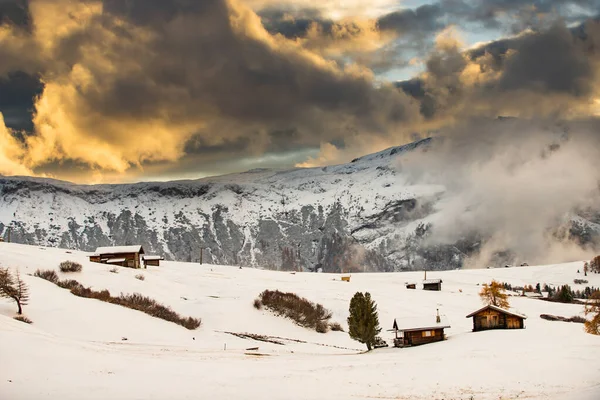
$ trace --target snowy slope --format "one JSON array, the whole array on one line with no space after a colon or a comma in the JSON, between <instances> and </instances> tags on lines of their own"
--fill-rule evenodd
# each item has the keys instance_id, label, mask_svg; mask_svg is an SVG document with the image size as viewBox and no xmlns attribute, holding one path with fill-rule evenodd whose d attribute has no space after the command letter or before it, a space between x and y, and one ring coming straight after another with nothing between
<instances>
[{"instance_id":1,"label":"snowy slope","mask_svg":"<svg viewBox=\"0 0 600 400\"><path fill-rule=\"evenodd\" d=\"M15 311L14 304L0 300L0 398L15 400L60 399L204 399L349 399L386 398L417 399L600 399L600 337L585 334L581 324L545 321L539 318L541 312L565 316L582 315L581 305L551 303L528 298L510 297L513 310L528 316L525 330L472 332L472 321L464 316L480 307L479 284L495 279L516 285L543 283L554 285L572 283L583 263L511 268L430 272L427 277L444 279L441 293L404 289L404 282L421 280L422 272L353 274L349 283L340 281L340 274L292 273L203 264L170 262L145 270L120 269L118 274L110 273L106 265L89 263L84 253L59 249L0 243L0 266L20 269L31 289L31 300L24 313L35 322L32 326L11 319ZM316 333L252 307L252 300L264 289L290 290L332 309L333 319L346 327L349 300L356 291L369 291L378 304L383 339L391 341L393 319L405 320L430 315L433 321L437 308L449 322L448 341L404 349L384 348L364 355L364 347L342 332ZM39 268L57 268L59 262L69 259L83 263L83 272L71 275L86 285L116 293L138 292L156 299L183 314L202 318L204 324L194 331L114 305L77 297L46 281L27 275ZM241 339L223 332L245 332L280 337L284 345ZM600 286L600 274L587 276L590 286ZM145 275L145 282L133 278L140 272ZM258 352L244 350L258 345Z\"/></svg>"}]
</instances>

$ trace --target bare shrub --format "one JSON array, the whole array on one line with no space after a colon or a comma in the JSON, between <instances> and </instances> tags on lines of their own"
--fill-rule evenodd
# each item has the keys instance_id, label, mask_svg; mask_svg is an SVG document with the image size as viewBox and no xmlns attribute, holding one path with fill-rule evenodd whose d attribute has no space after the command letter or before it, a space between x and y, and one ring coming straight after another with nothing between
<instances>
[{"instance_id":1,"label":"bare shrub","mask_svg":"<svg viewBox=\"0 0 600 400\"><path fill-rule=\"evenodd\" d=\"M322 333L327 332L328 328L328 321L332 316L331 312L320 304L312 302L293 293L286 293L276 290L274 291L266 290L259 295L260 303L266 308L272 311L277 315L292 319L299 325L308 328L310 328Z\"/></svg>"},{"instance_id":2,"label":"bare shrub","mask_svg":"<svg viewBox=\"0 0 600 400\"><path fill-rule=\"evenodd\" d=\"M32 324L32 321L30 319L25 316L21 315L13 317L13 319L29 324Z\"/></svg>"},{"instance_id":3,"label":"bare shrub","mask_svg":"<svg viewBox=\"0 0 600 400\"><path fill-rule=\"evenodd\" d=\"M75 272L81 272L82 268L82 265L76 262L72 261L64 261L60 263L59 267L60 271L64 273Z\"/></svg>"},{"instance_id":4,"label":"bare shrub","mask_svg":"<svg viewBox=\"0 0 600 400\"><path fill-rule=\"evenodd\" d=\"M109 269L109 272L113 273L117 273L119 272L117 267L113 267Z\"/></svg>"},{"instance_id":5,"label":"bare shrub","mask_svg":"<svg viewBox=\"0 0 600 400\"><path fill-rule=\"evenodd\" d=\"M326 321L318 321L316 324L315 328L316 332L321 333L327 333L329 330L329 326Z\"/></svg>"},{"instance_id":6,"label":"bare shrub","mask_svg":"<svg viewBox=\"0 0 600 400\"><path fill-rule=\"evenodd\" d=\"M76 287L81 286L82 286L78 281L71 279L67 279L65 280L61 280L55 283L60 287L63 288L70 290Z\"/></svg>"},{"instance_id":7,"label":"bare shrub","mask_svg":"<svg viewBox=\"0 0 600 400\"><path fill-rule=\"evenodd\" d=\"M190 317L184 318L171 309L171 308L158 303L154 300L150 298L137 293L132 294L122 294L117 298L113 298L115 303L126 307L145 312L146 314L172 322L173 322L191 330L198 328L201 324L201 320Z\"/></svg>"},{"instance_id":8,"label":"bare shrub","mask_svg":"<svg viewBox=\"0 0 600 400\"><path fill-rule=\"evenodd\" d=\"M197 318L187 317L182 317L170 308L161 304L150 298L137 293L127 295L123 294L117 297L112 296L108 290L102 290L98 291L84 286L75 279L57 281L56 284L61 287L69 290L74 295L79 297L95 299L105 302L118 305L143 312L154 317L160 318L167 321L175 323L191 330L198 328L201 324L201 320Z\"/></svg>"},{"instance_id":9,"label":"bare shrub","mask_svg":"<svg viewBox=\"0 0 600 400\"><path fill-rule=\"evenodd\" d=\"M344 330L340 323L336 322L333 322L332 324L331 322L329 326L332 331L337 331L344 332Z\"/></svg>"},{"instance_id":10,"label":"bare shrub","mask_svg":"<svg viewBox=\"0 0 600 400\"><path fill-rule=\"evenodd\" d=\"M254 308L258 309L256 310L261 310L262 308L262 303L260 299L258 298L256 298L253 303Z\"/></svg>"},{"instance_id":11,"label":"bare shrub","mask_svg":"<svg viewBox=\"0 0 600 400\"><path fill-rule=\"evenodd\" d=\"M135 275L135 278L141 281L144 281L145 280L145 276L142 274L139 274Z\"/></svg>"},{"instance_id":12,"label":"bare shrub","mask_svg":"<svg viewBox=\"0 0 600 400\"><path fill-rule=\"evenodd\" d=\"M588 280L582 279L574 279L574 283L577 284L587 284L588 282Z\"/></svg>"},{"instance_id":13,"label":"bare shrub","mask_svg":"<svg viewBox=\"0 0 600 400\"><path fill-rule=\"evenodd\" d=\"M53 270L41 270L39 269L34 272L34 276L37 277L41 278L56 284L59 280L58 274Z\"/></svg>"}]
</instances>

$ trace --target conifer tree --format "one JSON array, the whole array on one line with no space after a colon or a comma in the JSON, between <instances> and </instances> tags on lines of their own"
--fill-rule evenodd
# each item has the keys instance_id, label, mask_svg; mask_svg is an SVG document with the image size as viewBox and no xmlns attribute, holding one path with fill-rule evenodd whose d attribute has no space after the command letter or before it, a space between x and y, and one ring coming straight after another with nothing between
<instances>
[{"instance_id":1,"label":"conifer tree","mask_svg":"<svg viewBox=\"0 0 600 400\"><path fill-rule=\"evenodd\" d=\"M493 305L502 308L509 308L509 304L508 299L503 287L498 281L492 280L491 284L483 284L483 287L479 295L484 304Z\"/></svg>"},{"instance_id":2,"label":"conifer tree","mask_svg":"<svg viewBox=\"0 0 600 400\"><path fill-rule=\"evenodd\" d=\"M556 293L555 298L560 302L567 303L571 303L573 300L573 293L569 285L563 285Z\"/></svg>"},{"instance_id":3,"label":"conifer tree","mask_svg":"<svg viewBox=\"0 0 600 400\"><path fill-rule=\"evenodd\" d=\"M589 269L589 263L587 262L584 263L584 269L583 267L584 272L584 276L587 276L587 273Z\"/></svg>"},{"instance_id":4,"label":"conifer tree","mask_svg":"<svg viewBox=\"0 0 600 400\"><path fill-rule=\"evenodd\" d=\"M592 319L585 322L585 328L586 332L597 335L600 335L600 291L595 291L591 294L590 299L585 308L585 313L586 317L591 314Z\"/></svg>"},{"instance_id":5,"label":"conifer tree","mask_svg":"<svg viewBox=\"0 0 600 400\"><path fill-rule=\"evenodd\" d=\"M380 333L381 329L379 325L377 307L376 303L371 298L370 293L356 292L350 302L349 310L350 314L347 320L349 328L349 334L351 338L360 342L366 345L369 352L376 343L376 336Z\"/></svg>"},{"instance_id":6,"label":"conifer tree","mask_svg":"<svg viewBox=\"0 0 600 400\"><path fill-rule=\"evenodd\" d=\"M27 304L29 297L29 291L27 286L21 278L18 269L14 279L8 268L2 268L0 271L0 297L10 298L16 302L18 307L18 314L22 315L22 306Z\"/></svg>"}]
</instances>

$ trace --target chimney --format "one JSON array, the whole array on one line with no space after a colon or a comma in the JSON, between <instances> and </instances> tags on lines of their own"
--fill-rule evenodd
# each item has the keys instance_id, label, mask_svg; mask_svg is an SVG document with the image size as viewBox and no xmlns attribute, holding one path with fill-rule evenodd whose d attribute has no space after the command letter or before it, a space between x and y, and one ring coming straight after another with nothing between
<instances>
[{"instance_id":1,"label":"chimney","mask_svg":"<svg viewBox=\"0 0 600 400\"><path fill-rule=\"evenodd\" d=\"M437 313L436 318L436 323L440 323L441 321L441 319L439 313L439 309L436 309Z\"/></svg>"}]
</instances>

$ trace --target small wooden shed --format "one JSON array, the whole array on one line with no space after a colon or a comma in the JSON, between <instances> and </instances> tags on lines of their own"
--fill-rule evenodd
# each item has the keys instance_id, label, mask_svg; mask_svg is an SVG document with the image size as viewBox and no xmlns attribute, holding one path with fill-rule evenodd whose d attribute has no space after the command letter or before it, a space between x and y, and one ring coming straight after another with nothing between
<instances>
[{"instance_id":1,"label":"small wooden shed","mask_svg":"<svg viewBox=\"0 0 600 400\"><path fill-rule=\"evenodd\" d=\"M416 283L406 283L405 286L406 284L406 289L416 289Z\"/></svg>"},{"instance_id":2,"label":"small wooden shed","mask_svg":"<svg viewBox=\"0 0 600 400\"><path fill-rule=\"evenodd\" d=\"M148 265L153 266L158 266L160 265L160 261L165 259L161 256L157 255L144 255L142 257L144 268L147 268Z\"/></svg>"},{"instance_id":3,"label":"small wooden shed","mask_svg":"<svg viewBox=\"0 0 600 400\"><path fill-rule=\"evenodd\" d=\"M441 291L441 287L442 281L441 279L427 279L423 280L423 290L437 291Z\"/></svg>"},{"instance_id":4,"label":"small wooden shed","mask_svg":"<svg viewBox=\"0 0 600 400\"><path fill-rule=\"evenodd\" d=\"M395 334L394 347L403 347L414 346L441 341L445 340L444 328L450 328L448 321L438 315L436 318L426 319L422 318L416 319L400 319L401 323L400 326L395 318L392 330Z\"/></svg>"},{"instance_id":5,"label":"small wooden shed","mask_svg":"<svg viewBox=\"0 0 600 400\"><path fill-rule=\"evenodd\" d=\"M494 329L524 329L524 321L527 317L523 315L509 311L505 309L492 305L488 305L468 315L467 318L473 318L473 332Z\"/></svg>"},{"instance_id":6,"label":"small wooden shed","mask_svg":"<svg viewBox=\"0 0 600 400\"><path fill-rule=\"evenodd\" d=\"M145 254L142 245L135 245L133 246L98 247L94 253L89 256L91 262L110 264L133 268L140 268L140 255Z\"/></svg>"}]
</instances>

